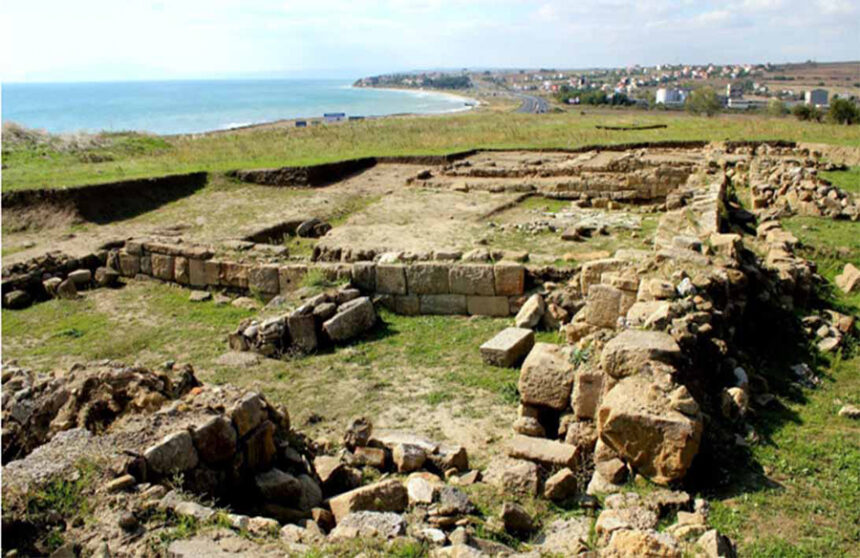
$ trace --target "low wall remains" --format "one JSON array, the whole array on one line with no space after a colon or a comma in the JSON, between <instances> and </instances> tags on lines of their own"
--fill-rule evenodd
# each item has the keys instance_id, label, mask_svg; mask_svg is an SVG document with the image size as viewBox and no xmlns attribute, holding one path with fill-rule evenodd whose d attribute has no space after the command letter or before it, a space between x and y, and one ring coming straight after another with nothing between
<instances>
[{"instance_id":1,"label":"low wall remains","mask_svg":"<svg viewBox=\"0 0 860 558\"><path fill-rule=\"evenodd\" d=\"M277 264L245 263L213 259L212 250L199 246L131 240L122 249L111 252L108 257L108 265L127 278L142 275L195 288L217 288L272 297L281 294L287 294L298 289L309 272L318 271L331 281L348 281L366 295L381 295L383 303L395 312L408 315L427 314L451 314L497 316L507 316L517 312L526 289L528 272L526 266L517 262L473 263L442 261L424 261L411 263L360 261L351 263Z\"/></svg>"}]
</instances>

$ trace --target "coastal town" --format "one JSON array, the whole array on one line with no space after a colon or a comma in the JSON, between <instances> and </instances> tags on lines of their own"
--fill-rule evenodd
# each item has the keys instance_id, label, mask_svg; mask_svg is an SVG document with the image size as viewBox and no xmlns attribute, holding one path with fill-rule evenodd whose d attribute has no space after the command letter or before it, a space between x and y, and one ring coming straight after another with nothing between
<instances>
[{"instance_id":1,"label":"coastal town","mask_svg":"<svg viewBox=\"0 0 860 558\"><path fill-rule=\"evenodd\" d=\"M599 105L622 106L645 109L684 109L692 92L698 89L708 88L713 89L719 108L733 112L756 111L787 112L800 105L821 111L829 109L831 101L842 98L856 105L860 96L860 62L816 63L812 61L800 64L756 64L702 65L664 64L652 66L635 65L623 68L576 70L539 69L499 70L401 73L363 78L354 83L359 87L389 87L483 91L545 98L556 106L573 105Z\"/></svg>"}]
</instances>

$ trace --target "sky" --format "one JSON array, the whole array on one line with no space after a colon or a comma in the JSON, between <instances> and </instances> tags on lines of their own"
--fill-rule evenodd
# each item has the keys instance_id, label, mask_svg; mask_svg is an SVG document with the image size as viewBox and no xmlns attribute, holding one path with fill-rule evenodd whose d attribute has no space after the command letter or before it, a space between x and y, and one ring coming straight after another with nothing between
<instances>
[{"instance_id":1,"label":"sky","mask_svg":"<svg viewBox=\"0 0 860 558\"><path fill-rule=\"evenodd\" d=\"M355 78L378 73L439 68L583 68L670 64L842 61L860 59L860 0L743 0L718 2L682 0L589 1L575 0L312 0L0 0L0 82L149 80L154 79L207 79L249 77L324 77Z\"/></svg>"}]
</instances>

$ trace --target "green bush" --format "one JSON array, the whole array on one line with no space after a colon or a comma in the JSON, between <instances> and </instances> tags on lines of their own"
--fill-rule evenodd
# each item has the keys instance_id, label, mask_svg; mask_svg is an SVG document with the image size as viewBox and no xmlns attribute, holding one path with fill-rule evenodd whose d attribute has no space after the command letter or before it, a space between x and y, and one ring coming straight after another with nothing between
<instances>
[{"instance_id":1,"label":"green bush","mask_svg":"<svg viewBox=\"0 0 860 558\"><path fill-rule=\"evenodd\" d=\"M798 104L793 107L791 112L799 121L820 121L822 116L820 111L816 108L812 106L804 104Z\"/></svg>"},{"instance_id":2,"label":"green bush","mask_svg":"<svg viewBox=\"0 0 860 558\"><path fill-rule=\"evenodd\" d=\"M704 114L710 117L717 113L722 108L722 104L713 88L709 87L704 87L692 91L688 97L685 105L687 110L693 114Z\"/></svg>"},{"instance_id":3,"label":"green bush","mask_svg":"<svg viewBox=\"0 0 860 558\"><path fill-rule=\"evenodd\" d=\"M850 125L860 122L860 110L854 102L846 99L834 99L831 103L828 113L828 118L832 123Z\"/></svg>"}]
</instances>

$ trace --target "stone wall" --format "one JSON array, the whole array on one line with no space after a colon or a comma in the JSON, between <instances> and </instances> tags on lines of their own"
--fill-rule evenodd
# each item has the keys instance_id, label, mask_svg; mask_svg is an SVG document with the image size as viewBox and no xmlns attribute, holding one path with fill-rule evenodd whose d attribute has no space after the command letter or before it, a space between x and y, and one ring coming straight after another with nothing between
<instances>
[{"instance_id":1,"label":"stone wall","mask_svg":"<svg viewBox=\"0 0 860 558\"><path fill-rule=\"evenodd\" d=\"M195 288L216 288L271 297L292 292L300 287L305 276L312 270L320 271L331 281L349 281L365 295L377 295L382 304L401 314L448 314L506 316L516 312L526 289L527 270L524 265L516 262L474 263L443 261L422 261L414 263L361 261L352 263L274 264L245 263L215 259L211 250L201 246L130 240L122 250L113 251L108 258L108 265L127 278L142 275Z\"/></svg>"}]
</instances>

